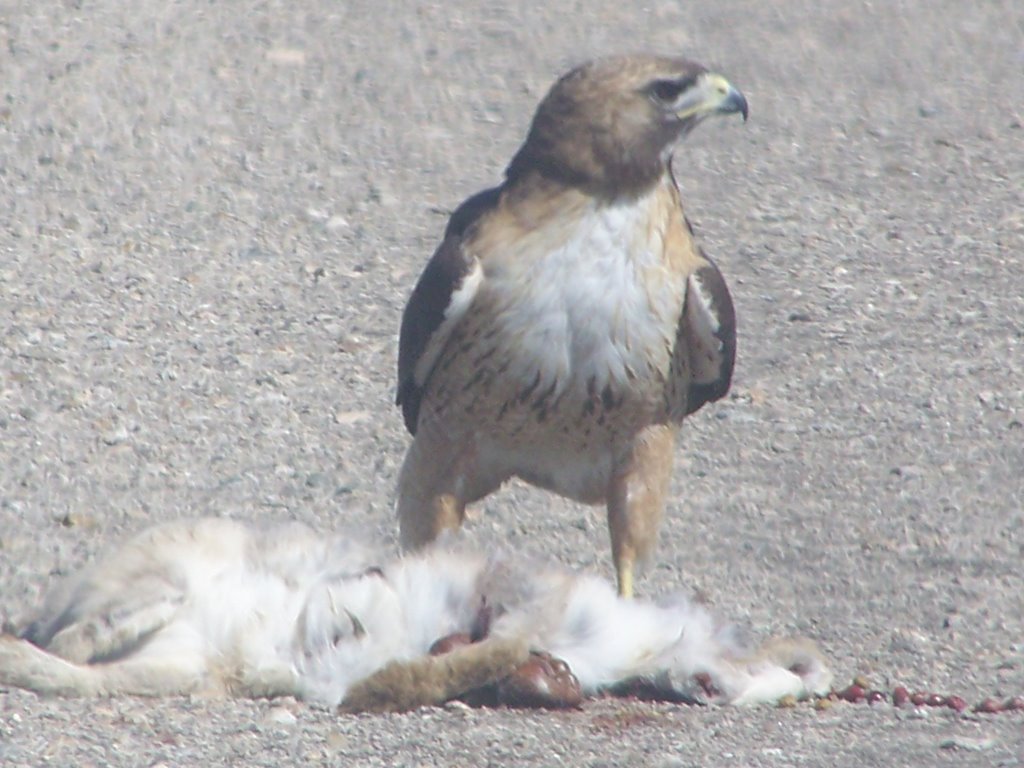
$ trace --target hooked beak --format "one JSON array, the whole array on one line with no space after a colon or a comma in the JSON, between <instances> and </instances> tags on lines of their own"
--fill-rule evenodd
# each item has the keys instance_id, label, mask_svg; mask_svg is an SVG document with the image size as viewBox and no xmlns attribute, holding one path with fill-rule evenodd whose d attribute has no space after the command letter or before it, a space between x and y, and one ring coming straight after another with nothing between
<instances>
[{"instance_id":1,"label":"hooked beak","mask_svg":"<svg viewBox=\"0 0 1024 768\"><path fill-rule=\"evenodd\" d=\"M745 122L748 117L748 104L743 94L720 75L708 72L701 75L697 83L686 95L676 111L677 117L681 120L692 118L702 118L712 114L741 114Z\"/></svg>"}]
</instances>

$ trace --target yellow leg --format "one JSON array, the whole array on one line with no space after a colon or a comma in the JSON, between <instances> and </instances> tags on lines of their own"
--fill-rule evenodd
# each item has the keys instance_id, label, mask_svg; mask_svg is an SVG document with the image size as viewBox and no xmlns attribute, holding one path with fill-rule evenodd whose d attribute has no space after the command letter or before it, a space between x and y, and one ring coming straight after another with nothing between
<instances>
[{"instance_id":1,"label":"yellow leg","mask_svg":"<svg viewBox=\"0 0 1024 768\"><path fill-rule=\"evenodd\" d=\"M616 564L617 574L617 580L619 596L625 598L630 599L634 596L633 577L633 567L634 563L632 558L627 559L623 558Z\"/></svg>"},{"instance_id":2,"label":"yellow leg","mask_svg":"<svg viewBox=\"0 0 1024 768\"><path fill-rule=\"evenodd\" d=\"M637 562L646 559L654 549L668 493L672 470L675 428L657 425L643 430L635 440L632 453L613 476L607 497L607 511L613 558L620 596L631 598L634 592L634 569Z\"/></svg>"}]
</instances>

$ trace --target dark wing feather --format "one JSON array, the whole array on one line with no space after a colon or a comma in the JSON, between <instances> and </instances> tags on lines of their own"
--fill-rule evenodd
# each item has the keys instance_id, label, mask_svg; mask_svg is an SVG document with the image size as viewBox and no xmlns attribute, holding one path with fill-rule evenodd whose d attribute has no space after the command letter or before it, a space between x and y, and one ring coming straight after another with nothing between
<instances>
[{"instance_id":1,"label":"dark wing feather","mask_svg":"<svg viewBox=\"0 0 1024 768\"><path fill-rule=\"evenodd\" d=\"M732 300L723 276L714 263L701 250L701 257L706 263L688 276L686 301L680 322L679 336L684 340L689 355L691 380L688 391L686 415L693 413L709 402L720 399L728 392L734 368L736 351L736 317Z\"/></svg>"},{"instance_id":2,"label":"dark wing feather","mask_svg":"<svg viewBox=\"0 0 1024 768\"><path fill-rule=\"evenodd\" d=\"M481 191L473 195L466 200L452 213L445 231L445 239L455 236L461 238L480 216L494 208L497 204L504 187L499 186Z\"/></svg>"},{"instance_id":3,"label":"dark wing feather","mask_svg":"<svg viewBox=\"0 0 1024 768\"><path fill-rule=\"evenodd\" d=\"M501 188L492 188L479 193L466 200L452 215L446 228L444 240L432 257L418 281L403 312L399 343L397 404L401 406L405 425L412 435L416 433L425 380L417 380L416 369L432 338L442 324L453 295L472 268L474 261L462 248L464 235L480 216L494 207L500 196Z\"/></svg>"}]
</instances>

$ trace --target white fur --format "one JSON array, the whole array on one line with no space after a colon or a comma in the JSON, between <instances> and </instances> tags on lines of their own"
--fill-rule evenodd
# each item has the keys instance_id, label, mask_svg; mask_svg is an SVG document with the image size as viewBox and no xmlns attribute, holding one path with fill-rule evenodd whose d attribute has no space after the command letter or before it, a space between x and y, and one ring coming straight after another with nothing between
<instances>
[{"instance_id":1,"label":"white fur","mask_svg":"<svg viewBox=\"0 0 1024 768\"><path fill-rule=\"evenodd\" d=\"M352 685L392 662L421 658L435 639L473 628L485 603L492 612L490 637L525 641L566 661L588 694L632 677L671 676L681 685L702 672L733 703L755 703L825 691L832 677L811 645L786 644L784 651L744 657L706 609L682 598L662 605L619 598L610 583L504 557L487 557L439 549L389 562L344 538L325 536L298 525L261 530L228 520L205 519L173 523L150 529L55 590L28 631L43 648L11 636L0 637L0 683L67 695L137 694L157 695L209 690L248 696L294 695L319 704L338 705Z\"/></svg>"}]
</instances>

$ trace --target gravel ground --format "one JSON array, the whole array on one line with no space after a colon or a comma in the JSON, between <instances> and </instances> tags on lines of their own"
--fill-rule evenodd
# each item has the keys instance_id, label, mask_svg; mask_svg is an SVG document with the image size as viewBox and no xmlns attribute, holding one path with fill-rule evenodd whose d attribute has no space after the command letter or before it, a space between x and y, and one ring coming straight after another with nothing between
<instances>
[{"instance_id":1,"label":"gravel ground","mask_svg":"<svg viewBox=\"0 0 1024 768\"><path fill-rule=\"evenodd\" d=\"M1016 0L784 1L512 3L388 1L138 2L4 0L0 5L0 565L0 619L16 619L56 575L73 570L112 541L149 523L197 513L355 525L393 541L393 485L407 438L391 401L400 310L453 205L496 179L524 134L532 109L557 73L591 56L633 50L684 52L725 72L749 97L752 120L719 122L699 130L680 153L675 167L699 235L730 280L741 323L740 365L731 397L695 417L685 431L659 558L640 588L649 593L687 584L760 635L803 632L820 639L840 674L981 698L1024 693L1024 127L1024 12ZM863 766L1024 765L1024 713L983 716L862 706L739 711L600 702L566 715L433 709L404 716L343 718L296 703L194 699L65 701L0 690L0 763L34 765L552 765ZM482 545L501 542L611 576L602 514L515 484L487 501L467 533Z\"/></svg>"}]
</instances>

